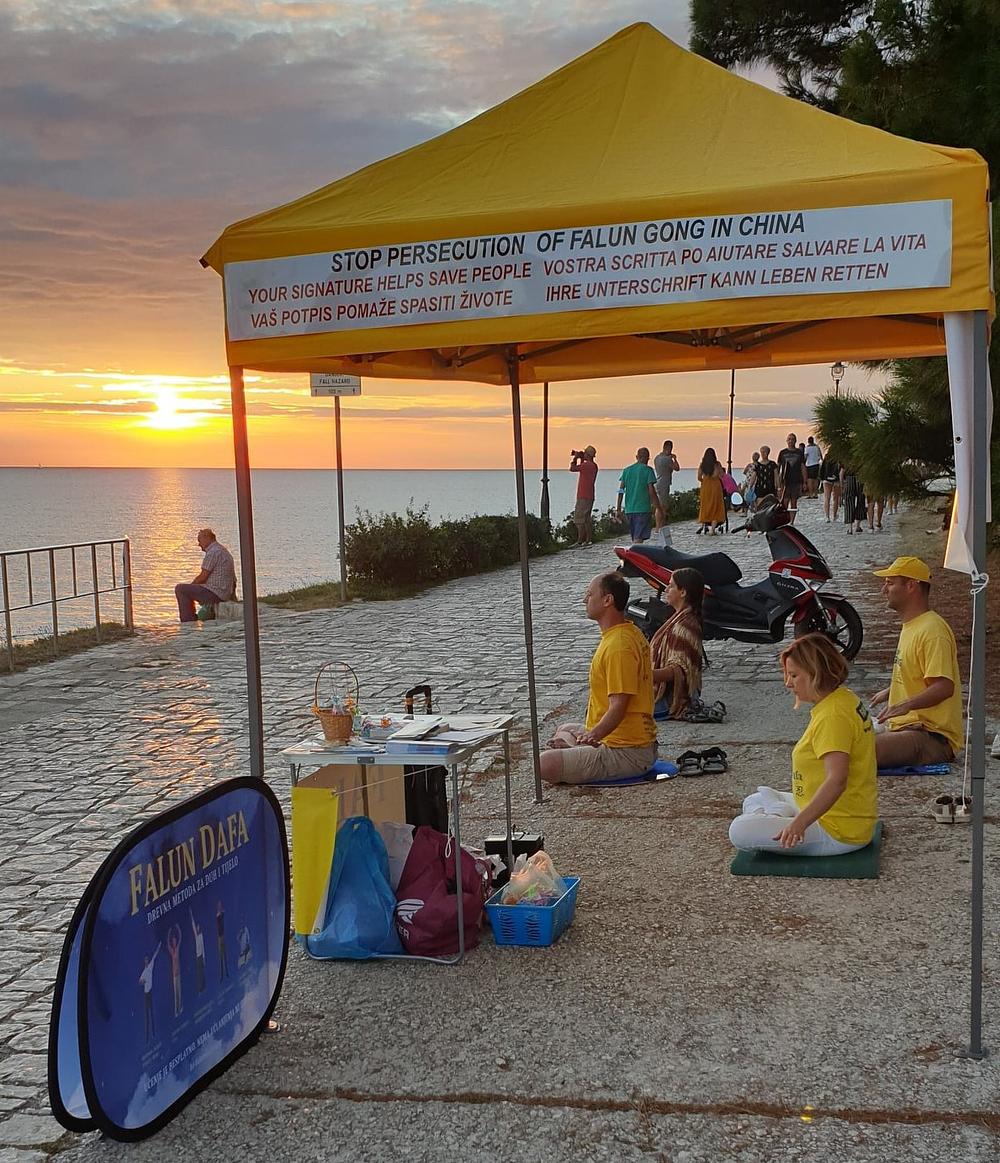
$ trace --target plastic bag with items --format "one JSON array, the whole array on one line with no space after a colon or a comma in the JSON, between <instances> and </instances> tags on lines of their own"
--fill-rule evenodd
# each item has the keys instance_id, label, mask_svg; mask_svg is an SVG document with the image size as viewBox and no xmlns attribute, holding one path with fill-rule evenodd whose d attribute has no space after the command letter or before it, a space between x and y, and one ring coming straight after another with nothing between
<instances>
[{"instance_id":1,"label":"plastic bag with items","mask_svg":"<svg viewBox=\"0 0 1000 1163\"><path fill-rule=\"evenodd\" d=\"M543 850L529 856L521 853L516 859L512 873L501 899L502 904L509 905L522 903L536 905L552 904L568 891L566 884L556 871L550 856Z\"/></svg>"}]
</instances>

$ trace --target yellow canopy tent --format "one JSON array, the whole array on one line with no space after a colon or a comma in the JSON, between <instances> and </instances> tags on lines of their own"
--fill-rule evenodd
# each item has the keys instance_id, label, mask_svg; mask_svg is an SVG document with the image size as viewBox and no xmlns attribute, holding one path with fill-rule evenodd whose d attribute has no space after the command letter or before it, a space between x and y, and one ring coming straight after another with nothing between
<instances>
[{"instance_id":1,"label":"yellow canopy tent","mask_svg":"<svg viewBox=\"0 0 1000 1163\"><path fill-rule=\"evenodd\" d=\"M959 500L948 565L984 577L989 406L985 340L992 309L987 168L977 153L907 141L821 112L726 72L675 45L649 25L637 24L469 123L285 205L229 226L201 260L224 278L228 361L231 368L247 633L253 763L262 774L253 548L242 368L276 372L333 371L391 378L476 381L511 386L518 507L522 526L522 584L536 781L538 764L519 398L521 383L652 373L797 364L878 357L950 354ZM976 603L972 766L980 782L984 771L982 685L985 604L980 585ZM974 880L982 881L982 782L975 783Z\"/></svg>"},{"instance_id":2,"label":"yellow canopy tent","mask_svg":"<svg viewBox=\"0 0 1000 1163\"><path fill-rule=\"evenodd\" d=\"M990 308L986 166L975 152L924 145L837 118L741 79L680 48L648 25L634 25L530 88L462 126L299 199L228 227L202 260L226 277L229 364L271 371L331 370L406 378L478 380L507 385L507 366L499 345L518 343L522 382L884 356L943 353L943 312ZM886 252L814 253L782 243L809 243L808 227L782 231L783 213L944 202L951 261L944 271L920 249L922 272L898 278L849 279L839 268L894 262L891 237ZM689 274L727 265L735 275L769 262L751 256L700 264L648 257L644 266L584 264L583 259L709 248L711 243L759 247L777 241L776 282L721 287L677 284L671 291L609 288L584 300L533 300L526 282L597 283ZM870 213L833 215L822 238L864 238L876 223ZM295 311L387 298L398 308L392 316L334 310L332 318L295 316ZM513 287L512 303L462 308L462 296ZM454 304L421 314L401 311L400 298L444 298L457 291ZM903 214L878 217L900 246L919 245ZM528 278L493 278L491 268L524 265L533 267ZM612 226L640 224L634 241L615 247ZM720 219L714 239L700 226L684 232L674 222ZM431 283L428 276L465 268L466 283ZM572 259L578 268L546 277L540 264ZM353 298L339 294L352 279L372 281ZM339 281L331 293L308 295L304 287ZM354 252L356 261L330 266L332 252ZM555 340L588 340L548 352ZM537 235L568 232L559 245ZM278 321L254 320L276 307ZM572 236L573 228L591 229L591 238ZM474 360L476 346L497 350Z\"/></svg>"}]
</instances>

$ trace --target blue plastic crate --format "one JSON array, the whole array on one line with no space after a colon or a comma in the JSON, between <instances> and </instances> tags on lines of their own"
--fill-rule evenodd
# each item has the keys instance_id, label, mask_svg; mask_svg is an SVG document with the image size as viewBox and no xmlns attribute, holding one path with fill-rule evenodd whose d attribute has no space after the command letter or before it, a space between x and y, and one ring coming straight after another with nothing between
<instances>
[{"instance_id":1,"label":"blue plastic crate","mask_svg":"<svg viewBox=\"0 0 1000 1163\"><path fill-rule=\"evenodd\" d=\"M567 886L565 893L550 905L536 905L524 904L504 905L500 903L504 889L500 889L487 900L485 907L488 914L496 944L501 945L534 946L548 946L554 943L572 922L575 912L579 878L568 876L563 878Z\"/></svg>"}]
</instances>

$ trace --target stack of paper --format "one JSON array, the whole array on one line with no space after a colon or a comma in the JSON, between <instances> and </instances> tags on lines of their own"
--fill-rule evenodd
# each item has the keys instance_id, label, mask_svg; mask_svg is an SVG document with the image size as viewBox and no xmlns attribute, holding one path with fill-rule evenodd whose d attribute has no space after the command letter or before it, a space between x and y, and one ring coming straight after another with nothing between
<instances>
[{"instance_id":1,"label":"stack of paper","mask_svg":"<svg viewBox=\"0 0 1000 1163\"><path fill-rule=\"evenodd\" d=\"M387 754L437 755L445 755L463 748L484 742L496 736L497 728L474 727L460 730L441 729L424 738L404 738L398 733L385 742Z\"/></svg>"},{"instance_id":2,"label":"stack of paper","mask_svg":"<svg viewBox=\"0 0 1000 1163\"><path fill-rule=\"evenodd\" d=\"M433 741L446 741L462 745L480 742L492 737L497 733L495 728L484 729L480 727L473 727L464 729L446 729L436 732L433 737Z\"/></svg>"},{"instance_id":3,"label":"stack of paper","mask_svg":"<svg viewBox=\"0 0 1000 1163\"><path fill-rule=\"evenodd\" d=\"M420 740L436 732L438 728L444 726L444 720L442 716L434 715L424 715L407 722L392 733L390 738L394 740Z\"/></svg>"}]
</instances>

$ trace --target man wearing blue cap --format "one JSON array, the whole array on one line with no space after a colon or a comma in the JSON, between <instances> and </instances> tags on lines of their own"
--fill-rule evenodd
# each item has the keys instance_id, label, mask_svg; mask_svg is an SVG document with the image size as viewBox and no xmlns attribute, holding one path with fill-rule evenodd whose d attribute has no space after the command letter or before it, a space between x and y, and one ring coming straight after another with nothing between
<instances>
[{"instance_id":1,"label":"man wearing blue cap","mask_svg":"<svg viewBox=\"0 0 1000 1163\"><path fill-rule=\"evenodd\" d=\"M899 615L902 624L889 687L873 695L871 706L887 705L876 718L889 728L876 736L876 757L880 768L950 762L963 746L963 721L961 701L961 685L954 634L945 620L929 607L930 569L920 558L902 555L887 567L874 573L884 579L883 590L889 608Z\"/></svg>"}]
</instances>

